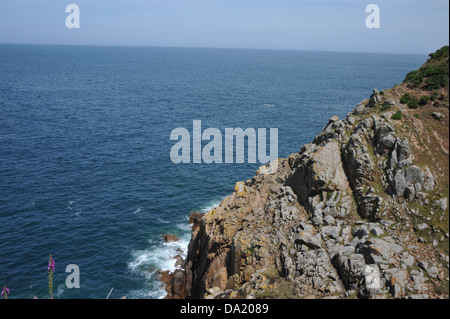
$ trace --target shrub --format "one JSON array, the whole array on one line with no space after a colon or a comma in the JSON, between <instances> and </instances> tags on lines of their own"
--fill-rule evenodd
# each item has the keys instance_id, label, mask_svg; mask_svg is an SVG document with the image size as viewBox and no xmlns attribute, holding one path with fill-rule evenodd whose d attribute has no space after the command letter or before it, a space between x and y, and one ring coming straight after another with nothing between
<instances>
[{"instance_id":1,"label":"shrub","mask_svg":"<svg viewBox=\"0 0 450 319\"><path fill-rule=\"evenodd\" d=\"M419 114L415 113L414 116L415 118L419 118L421 116Z\"/></svg>"},{"instance_id":2,"label":"shrub","mask_svg":"<svg viewBox=\"0 0 450 319\"><path fill-rule=\"evenodd\" d=\"M405 82L406 82L410 84L408 86L412 87L416 87L416 88L420 87L421 84L423 80L423 77L419 69L408 73L405 78Z\"/></svg>"},{"instance_id":3,"label":"shrub","mask_svg":"<svg viewBox=\"0 0 450 319\"><path fill-rule=\"evenodd\" d=\"M397 111L396 113L391 116L391 119L396 120L400 120L402 119L402 115L401 111Z\"/></svg>"},{"instance_id":4,"label":"shrub","mask_svg":"<svg viewBox=\"0 0 450 319\"><path fill-rule=\"evenodd\" d=\"M414 109L418 108L419 104L419 102L416 97L412 97L409 101L408 103L408 107L412 109Z\"/></svg>"},{"instance_id":5,"label":"shrub","mask_svg":"<svg viewBox=\"0 0 450 319\"><path fill-rule=\"evenodd\" d=\"M430 100L433 101L437 100L439 96L439 93L435 91L432 95L431 94Z\"/></svg>"},{"instance_id":6,"label":"shrub","mask_svg":"<svg viewBox=\"0 0 450 319\"><path fill-rule=\"evenodd\" d=\"M409 87L416 88L421 88L428 91L436 90L446 86L449 84L449 63L448 58L449 54L449 50L448 46L445 46L440 49L435 52L436 53L431 53L426 65L423 66L417 70L409 72L406 76L404 82L408 84Z\"/></svg>"},{"instance_id":7,"label":"shrub","mask_svg":"<svg viewBox=\"0 0 450 319\"><path fill-rule=\"evenodd\" d=\"M429 55L430 59L428 61L434 60L438 60L438 61L443 59L449 56L449 46L447 45L445 46L444 46L440 49L439 49L434 53L430 53Z\"/></svg>"},{"instance_id":8,"label":"shrub","mask_svg":"<svg viewBox=\"0 0 450 319\"><path fill-rule=\"evenodd\" d=\"M406 94L403 94L400 100L401 105L402 104L406 104L410 101L411 97L409 93L404 93Z\"/></svg>"},{"instance_id":9,"label":"shrub","mask_svg":"<svg viewBox=\"0 0 450 319\"><path fill-rule=\"evenodd\" d=\"M421 96L419 100L419 104L423 106L424 105L428 104L429 98L428 96Z\"/></svg>"},{"instance_id":10,"label":"shrub","mask_svg":"<svg viewBox=\"0 0 450 319\"><path fill-rule=\"evenodd\" d=\"M381 94L379 95L384 95L385 93L383 90L379 92Z\"/></svg>"},{"instance_id":11,"label":"shrub","mask_svg":"<svg viewBox=\"0 0 450 319\"><path fill-rule=\"evenodd\" d=\"M448 85L449 83L449 79L448 74L442 73L443 72L435 74L434 74L425 80L425 86L422 88L425 90L434 90L439 89Z\"/></svg>"},{"instance_id":12,"label":"shrub","mask_svg":"<svg viewBox=\"0 0 450 319\"><path fill-rule=\"evenodd\" d=\"M382 104L381 111L385 111L390 109L391 107L391 105L385 104L383 106Z\"/></svg>"}]
</instances>

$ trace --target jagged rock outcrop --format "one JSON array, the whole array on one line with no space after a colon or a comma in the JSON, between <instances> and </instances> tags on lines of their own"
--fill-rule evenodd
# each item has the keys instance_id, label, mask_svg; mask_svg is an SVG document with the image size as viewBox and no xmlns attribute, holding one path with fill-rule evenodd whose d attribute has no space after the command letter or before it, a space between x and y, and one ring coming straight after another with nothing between
<instances>
[{"instance_id":1,"label":"jagged rock outcrop","mask_svg":"<svg viewBox=\"0 0 450 319\"><path fill-rule=\"evenodd\" d=\"M264 174L265 168L260 168L251 180L236 183L234 192L208 213L192 215L192 237L184 267L165 279L168 298L385 298L425 298L438 296L434 288L437 280L448 280L448 253L437 256L433 248L448 240L448 234L435 227L417 227L418 220L432 221L419 216L419 207L440 207L433 210L442 212L441 220L448 215L447 199L434 190L439 184L434 171L423 161L416 161L414 151L418 149L418 136L405 134L404 128L391 118L390 107L401 107L395 94L375 90L369 99L360 104L343 120L333 117L312 143L304 145L299 152L284 159L279 158L276 174ZM426 246L422 234L432 230L440 239L432 246ZM448 156L447 152L447 173L448 178ZM427 259L433 266L426 264Z\"/></svg>"}]
</instances>

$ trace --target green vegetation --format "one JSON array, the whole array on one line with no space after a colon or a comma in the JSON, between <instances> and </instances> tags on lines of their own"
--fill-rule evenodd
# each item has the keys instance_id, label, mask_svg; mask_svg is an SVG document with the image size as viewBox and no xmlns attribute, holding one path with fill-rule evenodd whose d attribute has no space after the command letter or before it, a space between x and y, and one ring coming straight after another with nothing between
<instances>
[{"instance_id":1,"label":"green vegetation","mask_svg":"<svg viewBox=\"0 0 450 319\"><path fill-rule=\"evenodd\" d=\"M333 192L329 190L327 190L326 198L328 202L329 199L330 200L333 194Z\"/></svg>"},{"instance_id":2,"label":"green vegetation","mask_svg":"<svg viewBox=\"0 0 450 319\"><path fill-rule=\"evenodd\" d=\"M254 296L258 299L296 299L297 297L295 293L295 288L293 283L284 278L278 278L273 285L269 285L269 287L262 293Z\"/></svg>"},{"instance_id":3,"label":"green vegetation","mask_svg":"<svg viewBox=\"0 0 450 319\"><path fill-rule=\"evenodd\" d=\"M391 107L391 105L385 104L386 105L382 105L381 110L381 111L385 111L390 109Z\"/></svg>"},{"instance_id":4,"label":"green vegetation","mask_svg":"<svg viewBox=\"0 0 450 319\"><path fill-rule=\"evenodd\" d=\"M403 104L408 104L409 100L410 102L411 96L409 93L404 93L406 94L403 94L400 100L400 103Z\"/></svg>"},{"instance_id":5,"label":"green vegetation","mask_svg":"<svg viewBox=\"0 0 450 319\"><path fill-rule=\"evenodd\" d=\"M412 109L414 109L418 108L419 104L419 102L416 97L411 97L411 98L408 103L408 107Z\"/></svg>"},{"instance_id":6,"label":"green vegetation","mask_svg":"<svg viewBox=\"0 0 450 319\"><path fill-rule=\"evenodd\" d=\"M419 114L415 113L414 116L415 118L419 118L421 116Z\"/></svg>"},{"instance_id":7,"label":"green vegetation","mask_svg":"<svg viewBox=\"0 0 450 319\"><path fill-rule=\"evenodd\" d=\"M402 119L402 115L401 111L397 111L396 113L391 116L391 119L396 120L400 120Z\"/></svg>"},{"instance_id":8,"label":"green vegetation","mask_svg":"<svg viewBox=\"0 0 450 319\"><path fill-rule=\"evenodd\" d=\"M409 87L416 88L421 88L428 91L439 89L448 85L449 83L449 47L445 46L430 55L430 57L425 65L419 69L414 71L409 72L406 76L404 82L408 84Z\"/></svg>"},{"instance_id":9,"label":"green vegetation","mask_svg":"<svg viewBox=\"0 0 450 319\"><path fill-rule=\"evenodd\" d=\"M430 98L431 101L434 101L438 99L439 95L440 94L436 91L434 92L433 93Z\"/></svg>"},{"instance_id":10,"label":"green vegetation","mask_svg":"<svg viewBox=\"0 0 450 319\"><path fill-rule=\"evenodd\" d=\"M447 45L448 46L444 46L440 49L439 49L434 53L430 53L429 56L430 58L427 60L430 61L435 60L440 61L446 58L448 59L449 55L449 46Z\"/></svg>"},{"instance_id":11,"label":"green vegetation","mask_svg":"<svg viewBox=\"0 0 450 319\"><path fill-rule=\"evenodd\" d=\"M384 95L385 93L383 90L379 92L380 95Z\"/></svg>"},{"instance_id":12,"label":"green vegetation","mask_svg":"<svg viewBox=\"0 0 450 319\"><path fill-rule=\"evenodd\" d=\"M419 100L419 104L423 106L427 104L429 103L427 102L431 99L427 96L421 96Z\"/></svg>"}]
</instances>

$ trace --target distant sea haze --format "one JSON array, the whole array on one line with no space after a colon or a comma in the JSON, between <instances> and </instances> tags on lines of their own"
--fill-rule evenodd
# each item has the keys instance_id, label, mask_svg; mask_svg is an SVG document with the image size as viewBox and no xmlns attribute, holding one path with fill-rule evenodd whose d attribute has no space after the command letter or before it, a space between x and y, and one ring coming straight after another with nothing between
<instances>
[{"instance_id":1,"label":"distant sea haze","mask_svg":"<svg viewBox=\"0 0 450 319\"><path fill-rule=\"evenodd\" d=\"M361 101L369 96L373 88L384 89L401 82L408 72L417 68L426 60L426 56L319 52L209 49L0 45L0 284L9 286L11 298L48 298L47 269L49 253L54 259L53 293L55 298L106 298L113 287L110 298L162 298L165 292L158 279L158 270L175 270L173 256L185 254L190 235L188 218L191 211L208 211L234 190L235 182L250 179L258 169L259 163L207 164L203 163L175 164L170 160L171 132L176 127L192 128L193 120L201 120L204 127L224 128L278 128L278 155L283 158L299 150L303 144L311 142L334 114L342 118ZM80 289L67 289L65 267L70 264L78 265L80 272ZM175 234L181 241L164 243L163 234Z\"/></svg>"}]
</instances>

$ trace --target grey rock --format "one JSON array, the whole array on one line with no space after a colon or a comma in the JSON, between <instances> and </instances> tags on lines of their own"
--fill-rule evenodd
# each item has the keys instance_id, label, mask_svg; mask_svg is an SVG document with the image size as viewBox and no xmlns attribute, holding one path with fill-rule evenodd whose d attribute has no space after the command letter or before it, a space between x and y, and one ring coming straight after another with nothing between
<instances>
[{"instance_id":1,"label":"grey rock","mask_svg":"<svg viewBox=\"0 0 450 319\"><path fill-rule=\"evenodd\" d=\"M409 142L407 138L403 137L397 140L397 157L399 162L401 162L408 159L410 157L411 153Z\"/></svg>"},{"instance_id":2,"label":"grey rock","mask_svg":"<svg viewBox=\"0 0 450 319\"><path fill-rule=\"evenodd\" d=\"M367 107L371 108L375 106L380 100L379 93L377 89L374 89L372 94L371 95L369 99L369 102L367 103Z\"/></svg>"},{"instance_id":3,"label":"grey rock","mask_svg":"<svg viewBox=\"0 0 450 319\"><path fill-rule=\"evenodd\" d=\"M355 115L360 115L367 114L368 112L364 104L360 104L353 110L352 114Z\"/></svg>"},{"instance_id":4,"label":"grey rock","mask_svg":"<svg viewBox=\"0 0 450 319\"><path fill-rule=\"evenodd\" d=\"M325 216L323 220L325 225L334 225L336 222L335 218L333 216L329 215L328 215L326 216Z\"/></svg>"},{"instance_id":5,"label":"grey rock","mask_svg":"<svg viewBox=\"0 0 450 319\"><path fill-rule=\"evenodd\" d=\"M335 115L336 116L332 116L329 120L328 124L329 124L339 121L339 118Z\"/></svg>"},{"instance_id":6,"label":"grey rock","mask_svg":"<svg viewBox=\"0 0 450 319\"><path fill-rule=\"evenodd\" d=\"M397 196L404 196L407 186L408 188L408 192L415 192L414 184L418 183L422 185L425 180L425 174L423 170L419 167L414 165L415 166L411 166L401 169L396 172L394 179L394 183L395 193ZM410 187L413 186L413 188Z\"/></svg>"},{"instance_id":7,"label":"grey rock","mask_svg":"<svg viewBox=\"0 0 450 319\"><path fill-rule=\"evenodd\" d=\"M434 189L435 184L435 180L433 175L428 167L426 167L425 170L425 176L426 180L424 184L424 190L426 191L430 191Z\"/></svg>"},{"instance_id":8,"label":"grey rock","mask_svg":"<svg viewBox=\"0 0 450 319\"><path fill-rule=\"evenodd\" d=\"M318 226L322 225L323 221L321 217L320 216L316 216L312 218L312 222L314 226Z\"/></svg>"},{"instance_id":9,"label":"grey rock","mask_svg":"<svg viewBox=\"0 0 450 319\"><path fill-rule=\"evenodd\" d=\"M437 278L439 271L437 267L435 266L428 268L427 272L430 277L433 278Z\"/></svg>"},{"instance_id":10,"label":"grey rock","mask_svg":"<svg viewBox=\"0 0 450 319\"><path fill-rule=\"evenodd\" d=\"M346 289L356 289L364 276L365 264L364 256L360 254L349 254L350 250L341 250L333 260L333 264L334 264Z\"/></svg>"},{"instance_id":11,"label":"grey rock","mask_svg":"<svg viewBox=\"0 0 450 319\"><path fill-rule=\"evenodd\" d=\"M434 206L439 208L443 211L446 211L448 207L448 198L442 198L434 202Z\"/></svg>"},{"instance_id":12,"label":"grey rock","mask_svg":"<svg viewBox=\"0 0 450 319\"><path fill-rule=\"evenodd\" d=\"M428 262L424 261L419 261L418 264L419 267L424 270L427 271L427 270L429 266Z\"/></svg>"},{"instance_id":13,"label":"grey rock","mask_svg":"<svg viewBox=\"0 0 450 319\"><path fill-rule=\"evenodd\" d=\"M385 147L390 148L394 148L395 144L397 140L395 133L391 132L382 138L381 142Z\"/></svg>"},{"instance_id":14,"label":"grey rock","mask_svg":"<svg viewBox=\"0 0 450 319\"><path fill-rule=\"evenodd\" d=\"M431 114L434 119L436 120L440 120L445 118L445 115L442 114L438 112L434 112Z\"/></svg>"},{"instance_id":15,"label":"grey rock","mask_svg":"<svg viewBox=\"0 0 450 319\"><path fill-rule=\"evenodd\" d=\"M405 287L407 283L407 279L408 277L407 273L403 270L398 269L396 268L395 268L387 270L384 274L384 276L386 280L386 285L393 296L395 298L399 298L403 296L404 296L405 292L406 292Z\"/></svg>"},{"instance_id":16,"label":"grey rock","mask_svg":"<svg viewBox=\"0 0 450 319\"><path fill-rule=\"evenodd\" d=\"M300 276L304 276L305 284L319 291L335 293L341 293L345 291L344 287L338 278L339 278L338 274L333 266L329 257L325 250L321 249L304 252L299 252L296 256L296 268L297 272Z\"/></svg>"},{"instance_id":17,"label":"grey rock","mask_svg":"<svg viewBox=\"0 0 450 319\"><path fill-rule=\"evenodd\" d=\"M396 100L395 100L392 98L388 98L384 101L383 105L390 106L395 106L397 104Z\"/></svg>"},{"instance_id":18,"label":"grey rock","mask_svg":"<svg viewBox=\"0 0 450 319\"><path fill-rule=\"evenodd\" d=\"M428 194L421 192L417 192L416 194L416 198L421 199L419 200L424 200L428 195Z\"/></svg>"},{"instance_id":19,"label":"grey rock","mask_svg":"<svg viewBox=\"0 0 450 319\"><path fill-rule=\"evenodd\" d=\"M366 237L369 235L369 230L367 226L365 225L359 225L361 226L354 227L353 230L353 235L361 239L361 238Z\"/></svg>"},{"instance_id":20,"label":"grey rock","mask_svg":"<svg viewBox=\"0 0 450 319\"><path fill-rule=\"evenodd\" d=\"M409 296L409 299L429 299L429 295L427 294L413 294Z\"/></svg>"},{"instance_id":21,"label":"grey rock","mask_svg":"<svg viewBox=\"0 0 450 319\"><path fill-rule=\"evenodd\" d=\"M411 200L415 198L415 193L416 193L414 185L407 185L404 192L404 197L409 200Z\"/></svg>"},{"instance_id":22,"label":"grey rock","mask_svg":"<svg viewBox=\"0 0 450 319\"><path fill-rule=\"evenodd\" d=\"M383 234L384 234L384 232L382 228L378 226L373 226L371 229L371 233L375 235L375 236L379 236Z\"/></svg>"},{"instance_id":23,"label":"grey rock","mask_svg":"<svg viewBox=\"0 0 450 319\"><path fill-rule=\"evenodd\" d=\"M383 260L388 263L392 263L395 261L391 258L399 254L404 248L397 244L393 243L387 241L389 237L384 237L385 240L378 238L371 238L362 244L357 247L357 251L362 253L365 257L367 263L381 264Z\"/></svg>"},{"instance_id":24,"label":"grey rock","mask_svg":"<svg viewBox=\"0 0 450 319\"><path fill-rule=\"evenodd\" d=\"M420 223L422 224L417 225L417 227L419 230L423 230L429 227L428 224L424 223Z\"/></svg>"},{"instance_id":25,"label":"grey rock","mask_svg":"<svg viewBox=\"0 0 450 319\"><path fill-rule=\"evenodd\" d=\"M317 249L321 248L322 243L320 238L317 234L313 234L305 231L301 231L303 232L300 232L300 237L296 242L297 245L305 245L310 248L313 249Z\"/></svg>"},{"instance_id":26,"label":"grey rock","mask_svg":"<svg viewBox=\"0 0 450 319\"><path fill-rule=\"evenodd\" d=\"M328 233L328 235L330 238L337 239L339 236L339 230L337 226L333 226Z\"/></svg>"}]
</instances>

